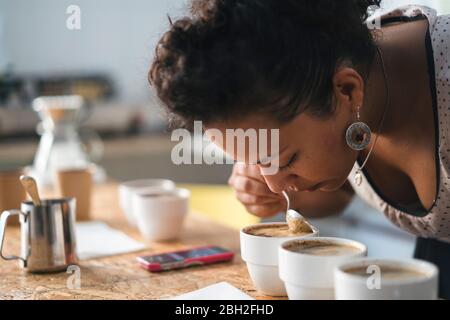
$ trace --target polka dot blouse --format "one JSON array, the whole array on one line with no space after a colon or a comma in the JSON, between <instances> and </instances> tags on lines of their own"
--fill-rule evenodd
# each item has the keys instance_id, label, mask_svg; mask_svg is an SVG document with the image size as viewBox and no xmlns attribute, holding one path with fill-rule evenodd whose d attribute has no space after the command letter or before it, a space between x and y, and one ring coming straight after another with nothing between
<instances>
[{"instance_id":1,"label":"polka dot blouse","mask_svg":"<svg viewBox=\"0 0 450 320\"><path fill-rule=\"evenodd\" d=\"M437 16L436 11L430 8L421 6L404 6L385 14L382 19L396 17L414 18L420 16L426 17L429 22L429 35L430 45L428 52L429 58L434 66L434 77L435 97L433 106L438 126L436 133L440 133L437 138L437 147L438 185L437 196L433 205L429 211L416 214L407 211L392 203L387 203L374 188L364 175L361 186L356 186L354 182L355 171L360 165L356 162L349 176L349 181L358 195L368 203L380 211L392 222L400 228L415 235L426 238L435 238L443 241L450 242L450 16Z\"/></svg>"}]
</instances>

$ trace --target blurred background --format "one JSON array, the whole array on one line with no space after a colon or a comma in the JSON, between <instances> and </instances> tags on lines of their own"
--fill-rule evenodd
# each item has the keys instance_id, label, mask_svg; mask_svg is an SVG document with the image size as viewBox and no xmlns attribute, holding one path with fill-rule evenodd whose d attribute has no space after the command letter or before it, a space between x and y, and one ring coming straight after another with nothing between
<instances>
[{"instance_id":1,"label":"blurred background","mask_svg":"<svg viewBox=\"0 0 450 320\"><path fill-rule=\"evenodd\" d=\"M36 129L39 119L31 107L31 100L37 96L69 94L81 94L88 102L88 110L81 127L91 130L80 130L81 138L89 140L93 131L101 135L104 145L103 155L98 160L111 177L121 180L141 177L142 175L173 178L177 181L219 183L226 181L228 168L200 168L196 166L186 170L170 165L170 152L172 145L167 137L164 118L147 82L147 75L156 42L168 26L168 13L172 18L183 14L186 4L184 0L136 0L126 1L118 0L82 1L40 0L0 0L0 142L3 146L0 150L0 165L13 163L28 164L32 161L39 138ZM71 30L66 27L68 17L67 8L74 3L80 8L81 26L80 30Z\"/></svg>"},{"instance_id":2,"label":"blurred background","mask_svg":"<svg viewBox=\"0 0 450 320\"><path fill-rule=\"evenodd\" d=\"M186 7L186 0L17 0L0 0L0 169L28 165L32 163L39 141L39 118L31 106L32 100L38 96L76 94L83 96L87 105L80 128L81 139L89 146L89 141L100 137L102 144L94 144L95 161L104 168L108 176L119 181L148 177L173 179L177 182L202 185L202 193L225 184L231 171L230 165L191 165L175 166L170 159L170 153L173 145L167 132L163 115L147 81L147 72L150 65L155 44L169 24L167 14L173 19L182 15ZM398 249L406 255L411 254L413 237L395 229L379 214L356 199L339 220L328 219L318 222L328 234L350 234L354 238L371 236L378 241L382 238L389 242L398 243ZM72 30L65 25L70 14L66 11L72 4L80 7L81 23L79 30ZM450 0L416 0L414 4L423 4L435 8L441 14L450 13ZM388 0L383 3L386 8L412 3L411 1ZM194 203L200 211L211 207L211 197L208 203L194 198ZM214 214L217 219L233 225L245 223L231 222L224 212ZM228 205L224 209L243 210L236 203Z\"/></svg>"}]
</instances>

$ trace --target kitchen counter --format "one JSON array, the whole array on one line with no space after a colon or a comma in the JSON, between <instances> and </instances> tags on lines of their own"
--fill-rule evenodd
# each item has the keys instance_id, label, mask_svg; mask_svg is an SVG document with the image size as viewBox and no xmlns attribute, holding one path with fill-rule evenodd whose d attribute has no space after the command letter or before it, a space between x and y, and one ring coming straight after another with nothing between
<instances>
[{"instance_id":1,"label":"kitchen counter","mask_svg":"<svg viewBox=\"0 0 450 320\"><path fill-rule=\"evenodd\" d=\"M253 297L259 299L271 299L255 291L239 253L239 231L214 222L204 216L191 212L188 216L185 227L179 240L172 242L147 242L148 249L141 252L81 261L79 265L81 269L81 289L69 289L66 284L71 274L67 273L41 274L31 274L20 268L16 262L0 260L0 300L7 299L162 299L189 292L222 281L226 281ZM140 268L136 261L136 256L143 254L156 253L212 244L222 246L231 250L235 253L235 259L231 262L160 273L151 273ZM96 187L93 196L92 213L93 219L103 221L112 227L121 230L136 240L143 241L137 230L128 226L118 204L116 183L111 182ZM19 227L12 226L7 228L6 241L4 249L5 253L19 253L20 242L19 237Z\"/></svg>"},{"instance_id":2,"label":"kitchen counter","mask_svg":"<svg viewBox=\"0 0 450 320\"><path fill-rule=\"evenodd\" d=\"M177 182L191 183L222 184L226 184L229 176L232 170L232 165L209 165L205 164L191 165L175 165L171 160L171 154L172 148L179 142L172 142L169 134L141 134L143 135L112 137L103 140L104 146L103 156L97 163L104 168L109 176L119 181L134 179L151 178L164 178L171 179ZM0 167L5 166L17 165L21 166L30 165L33 161L34 155L37 149L38 141L2 141L0 136Z\"/></svg>"}]
</instances>

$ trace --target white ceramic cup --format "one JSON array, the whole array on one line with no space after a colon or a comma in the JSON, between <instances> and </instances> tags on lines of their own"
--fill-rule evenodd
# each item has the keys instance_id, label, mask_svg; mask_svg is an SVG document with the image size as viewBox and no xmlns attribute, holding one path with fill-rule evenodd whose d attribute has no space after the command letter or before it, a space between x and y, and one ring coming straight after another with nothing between
<instances>
[{"instance_id":1,"label":"white ceramic cup","mask_svg":"<svg viewBox=\"0 0 450 320\"><path fill-rule=\"evenodd\" d=\"M403 260L366 258L342 264L335 269L335 293L336 299L343 300L433 300L437 299L438 291L438 270L435 265L425 261L416 259L409 259ZM383 267L406 268L404 269L414 270L423 274L421 277L395 278L389 277L383 278ZM349 273L345 271L354 268L365 268L368 276Z\"/></svg>"},{"instance_id":2,"label":"white ceramic cup","mask_svg":"<svg viewBox=\"0 0 450 320\"><path fill-rule=\"evenodd\" d=\"M290 239L296 239L308 237L314 237L318 236L319 230L312 226L313 231L310 235L293 237L272 237L256 236L247 232L251 229L262 226L279 225L286 225L286 223L269 223L261 223L249 226L241 229L240 234L241 257L246 263L249 274L257 290L267 295L274 296L286 296L286 291L283 283L280 279L278 273L278 248L280 244Z\"/></svg>"},{"instance_id":3,"label":"white ceramic cup","mask_svg":"<svg viewBox=\"0 0 450 320\"><path fill-rule=\"evenodd\" d=\"M279 247L279 275L285 285L288 296L290 300L325 300L334 299L334 268L346 261L366 256L367 254L367 248L364 244L351 240L338 238L324 237L318 237L312 239L292 240L282 243ZM300 245L306 241L323 242L327 243L352 246L359 250L355 252L344 255L314 255L306 253L296 252L288 249L294 246Z\"/></svg>"},{"instance_id":4,"label":"white ceramic cup","mask_svg":"<svg viewBox=\"0 0 450 320\"><path fill-rule=\"evenodd\" d=\"M163 241L175 239L179 236L184 221L189 209L189 202L190 194L189 190L177 188L172 190L163 190L147 193L134 193L132 197L132 205L138 229L146 240L157 241Z\"/></svg>"},{"instance_id":5,"label":"white ceramic cup","mask_svg":"<svg viewBox=\"0 0 450 320\"><path fill-rule=\"evenodd\" d=\"M120 184L118 189L119 195L119 199L120 205L130 225L136 226L136 220L133 208L132 207L132 197L134 193L149 193L158 191L163 190L172 190L176 187L174 182L170 180L166 179L142 179L138 180L128 181Z\"/></svg>"}]
</instances>

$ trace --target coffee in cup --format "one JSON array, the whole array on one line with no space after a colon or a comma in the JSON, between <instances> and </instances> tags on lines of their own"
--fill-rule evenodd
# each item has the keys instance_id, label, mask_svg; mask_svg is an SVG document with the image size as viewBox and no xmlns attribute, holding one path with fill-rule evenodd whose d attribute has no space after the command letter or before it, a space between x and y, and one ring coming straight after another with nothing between
<instances>
[{"instance_id":1,"label":"coffee in cup","mask_svg":"<svg viewBox=\"0 0 450 320\"><path fill-rule=\"evenodd\" d=\"M131 205L133 209L136 222L139 230L145 239L152 241L161 241L172 240L178 237L180 233L189 209L190 190L179 188L175 188L171 190L156 190L145 193L134 193L132 196L132 201Z\"/></svg>"},{"instance_id":2,"label":"coffee in cup","mask_svg":"<svg viewBox=\"0 0 450 320\"><path fill-rule=\"evenodd\" d=\"M279 277L278 270L278 248L282 242L292 239L299 239L311 237L317 237L319 232L314 226L309 226L311 232L303 232L293 233L290 231L287 223L283 222L275 223L269 222L267 223L261 223L249 226L241 229L240 236L241 253L242 259L246 262L247 268L253 283L258 291L271 296L286 296L286 290L284 284Z\"/></svg>"},{"instance_id":3,"label":"coffee in cup","mask_svg":"<svg viewBox=\"0 0 450 320\"><path fill-rule=\"evenodd\" d=\"M295 237L299 236L301 237L306 236L314 232L312 228L304 220L301 227L297 229L299 231L293 231L289 228L288 224L274 224L260 225L249 227L244 231L247 233L255 236L270 237Z\"/></svg>"},{"instance_id":4,"label":"coffee in cup","mask_svg":"<svg viewBox=\"0 0 450 320\"><path fill-rule=\"evenodd\" d=\"M379 270L381 278L381 280L404 280L423 279L427 277L427 273L423 272L420 270L414 269L410 267L392 266L379 266ZM353 275L361 276L366 278L372 274L368 269L369 268L365 266L355 267L344 270L344 272Z\"/></svg>"},{"instance_id":5,"label":"coffee in cup","mask_svg":"<svg viewBox=\"0 0 450 320\"><path fill-rule=\"evenodd\" d=\"M282 243L279 249L279 276L284 282L289 299L293 300L328 299L334 299L334 268L344 262L358 258L363 257L367 254L367 247L363 244L352 240L337 238L325 238L320 237L296 240L292 240Z\"/></svg>"},{"instance_id":6,"label":"coffee in cup","mask_svg":"<svg viewBox=\"0 0 450 320\"><path fill-rule=\"evenodd\" d=\"M175 184L173 181L165 179L142 179L138 180L134 180L125 182L120 184L118 189L119 195L119 199L120 205L130 225L136 226L136 211L132 204L132 199L134 194L153 194L157 193L161 191L174 190L175 188Z\"/></svg>"},{"instance_id":7,"label":"coffee in cup","mask_svg":"<svg viewBox=\"0 0 450 320\"><path fill-rule=\"evenodd\" d=\"M357 254L361 252L361 248L355 246L342 243L338 243L333 241L303 241L299 243L292 243L291 245L285 246L285 249L295 252L316 256L338 256L353 255Z\"/></svg>"},{"instance_id":8,"label":"coffee in cup","mask_svg":"<svg viewBox=\"0 0 450 320\"><path fill-rule=\"evenodd\" d=\"M438 271L437 267L428 262L416 259L397 260L391 259L362 259L340 265L335 271L335 291L336 299L345 300L366 300L391 299L400 300L404 299L421 300L437 299L438 283Z\"/></svg>"}]
</instances>

